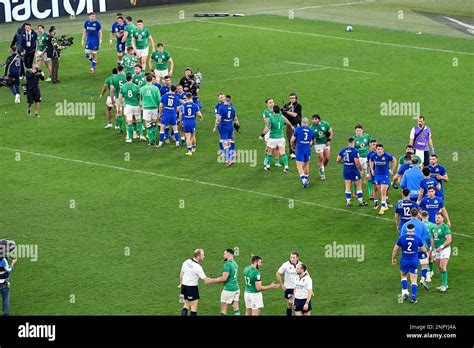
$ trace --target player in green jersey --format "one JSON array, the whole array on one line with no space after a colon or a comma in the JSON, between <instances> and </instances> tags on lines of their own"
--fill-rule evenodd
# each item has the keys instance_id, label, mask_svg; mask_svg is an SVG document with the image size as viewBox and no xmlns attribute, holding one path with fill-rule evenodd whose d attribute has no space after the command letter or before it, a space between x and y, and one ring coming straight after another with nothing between
<instances>
[{"instance_id":1,"label":"player in green jersey","mask_svg":"<svg viewBox=\"0 0 474 348\"><path fill-rule=\"evenodd\" d=\"M146 75L146 84L140 88L140 97L141 103L143 110L143 118L145 122L150 146L157 146L156 143L158 110L161 100L161 96L160 92L158 88L152 84L153 79L152 75Z\"/></svg>"},{"instance_id":2,"label":"player in green jersey","mask_svg":"<svg viewBox=\"0 0 474 348\"><path fill-rule=\"evenodd\" d=\"M105 79L103 87L99 96L99 100L103 100L102 99L107 93L106 106L106 115L107 123L105 127L105 129L113 128L112 121L112 109L114 106L112 103L112 99L110 93L110 87L112 83L112 80L113 76L117 74L118 72L117 68L113 68L112 73L113 74L109 76Z\"/></svg>"},{"instance_id":3,"label":"player in green jersey","mask_svg":"<svg viewBox=\"0 0 474 348\"><path fill-rule=\"evenodd\" d=\"M110 90L110 95L112 103L116 110L116 129L118 129L120 133L123 133L122 124L123 124L122 113L122 106L118 104L117 100L118 100L120 90L126 82L126 77L124 73L124 66L118 66L117 69L118 73L112 77L111 81Z\"/></svg>"},{"instance_id":4,"label":"player in green jersey","mask_svg":"<svg viewBox=\"0 0 474 348\"><path fill-rule=\"evenodd\" d=\"M216 283L223 283L224 287L221 294L221 307L220 305L221 315L223 316L227 315L227 306L232 305L235 317L240 315L239 302L240 290L237 278L238 272L238 266L234 259L234 249L226 249L223 256L224 258L225 264L224 264L222 276L218 278L209 278L209 284Z\"/></svg>"},{"instance_id":5,"label":"player in green jersey","mask_svg":"<svg viewBox=\"0 0 474 348\"><path fill-rule=\"evenodd\" d=\"M325 180L325 168L329 162L330 156L330 143L333 137L333 130L331 126L328 122L322 121L320 115L314 114L312 118L313 125L311 127L316 134L315 143L315 150L318 157L318 163L319 173L321 180Z\"/></svg>"},{"instance_id":6,"label":"player in green jersey","mask_svg":"<svg viewBox=\"0 0 474 348\"><path fill-rule=\"evenodd\" d=\"M135 73L133 76L132 82L140 88L146 83L146 76L144 72L142 70L142 66L138 64L138 65L135 66Z\"/></svg>"},{"instance_id":7,"label":"player in green jersey","mask_svg":"<svg viewBox=\"0 0 474 348\"><path fill-rule=\"evenodd\" d=\"M279 288L281 286L273 282L269 285L263 286L261 280L261 275L259 270L262 264L262 258L258 256L252 256L251 265L247 266L244 270L245 291L244 296L245 303L246 307L246 316L260 316L260 309L264 307L262 291Z\"/></svg>"},{"instance_id":8,"label":"player in green jersey","mask_svg":"<svg viewBox=\"0 0 474 348\"><path fill-rule=\"evenodd\" d=\"M136 59L135 55L133 53L133 47L127 47L127 54L124 55L122 59L122 65L124 66L124 70L127 75L129 73L133 75L135 73Z\"/></svg>"},{"instance_id":9,"label":"player in green jersey","mask_svg":"<svg viewBox=\"0 0 474 348\"><path fill-rule=\"evenodd\" d=\"M289 168L288 157L285 152L286 143L285 136L285 124L292 128L294 131L294 126L281 114L279 105L274 105L273 110L274 114L267 119L266 127L259 138L260 140L264 139L266 134L269 133L269 138L267 142L266 155L265 157L264 168L266 171L270 170L270 165L272 158L272 154L276 148L281 156L284 166L284 172L288 172Z\"/></svg>"},{"instance_id":10,"label":"player in green jersey","mask_svg":"<svg viewBox=\"0 0 474 348\"><path fill-rule=\"evenodd\" d=\"M136 49L136 53L141 65L145 68L148 59L149 49L149 42L152 48L155 46L153 38L148 28L144 26L143 20L137 20L137 30L133 34L132 41L135 45Z\"/></svg>"},{"instance_id":11,"label":"player in green jersey","mask_svg":"<svg viewBox=\"0 0 474 348\"><path fill-rule=\"evenodd\" d=\"M164 79L165 76L173 76L174 63L171 54L166 50L164 50L164 46L162 43L158 43L156 47L158 48L154 51L153 51L149 61L149 66L150 70L153 70L157 79ZM168 70L168 62L170 67Z\"/></svg>"},{"instance_id":12,"label":"player in green jersey","mask_svg":"<svg viewBox=\"0 0 474 348\"><path fill-rule=\"evenodd\" d=\"M444 223L444 218L442 213L437 213L435 219L436 223L436 227L432 230L433 236L435 256L435 260L439 267L441 273L442 285L436 288L442 292L446 292L448 288L448 276L447 267L451 251L452 236L451 231L447 224Z\"/></svg>"},{"instance_id":13,"label":"player in green jersey","mask_svg":"<svg viewBox=\"0 0 474 348\"><path fill-rule=\"evenodd\" d=\"M400 157L399 160L399 164L398 169L399 169L401 165L405 163L405 161L406 155L410 155L412 159L416 159L415 158L418 160L418 164L420 168L423 168L423 162L420 157L415 154L415 151L413 146L409 144L409 145L406 146L406 150L405 154Z\"/></svg>"},{"instance_id":14,"label":"player in green jersey","mask_svg":"<svg viewBox=\"0 0 474 348\"><path fill-rule=\"evenodd\" d=\"M37 28L37 47L35 55L36 57L36 62L40 68L40 66L42 61L46 62L45 63L46 68L48 69L49 75L51 75L51 59L47 57L46 51L48 34L44 31L44 26L42 25L38 25ZM45 81L45 82L49 82L51 81L51 77L49 76Z\"/></svg>"},{"instance_id":15,"label":"player in green jersey","mask_svg":"<svg viewBox=\"0 0 474 348\"><path fill-rule=\"evenodd\" d=\"M421 217L422 221L425 225L429 233L431 240L431 244L429 250L429 258L428 271L426 277L426 282L429 283L431 282L431 278L433 275L433 259L434 255L433 250L434 245L433 238L433 230L436 226L437 225L429 221L429 214L426 210L421 212Z\"/></svg>"},{"instance_id":16,"label":"player in green jersey","mask_svg":"<svg viewBox=\"0 0 474 348\"><path fill-rule=\"evenodd\" d=\"M131 16L127 16L126 19L127 25L125 26L124 33L122 37L122 43L125 43L126 47L133 47L135 50L135 46L133 44L133 36L135 32L138 28L137 27L133 22L133 18Z\"/></svg>"},{"instance_id":17,"label":"player in green jersey","mask_svg":"<svg viewBox=\"0 0 474 348\"><path fill-rule=\"evenodd\" d=\"M119 95L119 105L124 105L124 113L126 118L127 126L127 135L126 142L131 143L136 137L137 128L140 135L140 140L146 141L146 138L144 137L141 117L141 113L139 101L139 92L140 90L138 86L132 82L132 74L127 74L126 78L126 82L121 89ZM137 125L136 129L134 131L134 123Z\"/></svg>"},{"instance_id":18,"label":"player in green jersey","mask_svg":"<svg viewBox=\"0 0 474 348\"><path fill-rule=\"evenodd\" d=\"M266 109L263 111L263 115L264 127L265 127L269 118L274 115L273 108L275 104L274 105L274 100L271 98L265 101L266 105ZM275 167L281 167L281 164L279 160L280 159L280 155L277 147L273 152L274 159L274 163ZM267 143L269 138L269 134L268 132L264 138L266 145ZM264 167L266 163L266 161L265 163L266 157L264 160ZM267 146L265 147L265 151L266 153Z\"/></svg>"},{"instance_id":19,"label":"player in green jersey","mask_svg":"<svg viewBox=\"0 0 474 348\"><path fill-rule=\"evenodd\" d=\"M359 124L355 126L355 133L353 136L355 143L354 147L358 150L359 154L359 161L362 167L363 173L361 173L365 179L369 171L367 157L369 150L369 146L371 138L369 134L363 132L363 125ZM369 180L364 180L367 184L368 192L369 196L372 196L372 182ZM353 184L353 191L356 192L355 184Z\"/></svg>"}]
</instances>

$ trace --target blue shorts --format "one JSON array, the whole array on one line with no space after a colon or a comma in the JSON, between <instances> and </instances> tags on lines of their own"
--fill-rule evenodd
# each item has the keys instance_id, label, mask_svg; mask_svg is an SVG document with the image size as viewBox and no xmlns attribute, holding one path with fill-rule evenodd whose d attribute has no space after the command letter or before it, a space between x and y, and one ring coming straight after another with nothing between
<instances>
[{"instance_id":1,"label":"blue shorts","mask_svg":"<svg viewBox=\"0 0 474 348\"><path fill-rule=\"evenodd\" d=\"M407 259L402 258L400 262L400 271L405 274L412 273L412 274L416 274L418 273L418 269L419 263L418 258L413 258Z\"/></svg>"},{"instance_id":2,"label":"blue shorts","mask_svg":"<svg viewBox=\"0 0 474 348\"><path fill-rule=\"evenodd\" d=\"M233 128L219 128L220 141L222 142L225 141L233 139Z\"/></svg>"},{"instance_id":3,"label":"blue shorts","mask_svg":"<svg viewBox=\"0 0 474 348\"><path fill-rule=\"evenodd\" d=\"M121 42L122 41L118 41L116 45L116 51L119 53L124 53L126 49L126 44Z\"/></svg>"},{"instance_id":4,"label":"blue shorts","mask_svg":"<svg viewBox=\"0 0 474 348\"><path fill-rule=\"evenodd\" d=\"M373 174L370 174L370 175L370 182L373 184L375 184L375 177L371 175Z\"/></svg>"},{"instance_id":5,"label":"blue shorts","mask_svg":"<svg viewBox=\"0 0 474 348\"><path fill-rule=\"evenodd\" d=\"M304 306L306 302L306 299L295 299L295 309L293 309L297 312L303 312L305 313L311 311L312 309L311 300L308 304L308 308L305 312L304 307Z\"/></svg>"},{"instance_id":6,"label":"blue shorts","mask_svg":"<svg viewBox=\"0 0 474 348\"><path fill-rule=\"evenodd\" d=\"M390 185L390 176L388 175L376 175L375 178L375 183L378 185Z\"/></svg>"},{"instance_id":7,"label":"blue shorts","mask_svg":"<svg viewBox=\"0 0 474 348\"><path fill-rule=\"evenodd\" d=\"M185 300L190 301L198 300L200 298L198 286L190 286L182 285L181 288L181 293L184 297Z\"/></svg>"},{"instance_id":8,"label":"blue shorts","mask_svg":"<svg viewBox=\"0 0 474 348\"><path fill-rule=\"evenodd\" d=\"M94 51L98 51L99 49L99 42L97 41L87 41L86 44L85 49L87 50Z\"/></svg>"},{"instance_id":9,"label":"blue shorts","mask_svg":"<svg viewBox=\"0 0 474 348\"><path fill-rule=\"evenodd\" d=\"M311 147L298 147L297 145L296 150L296 161L301 162L308 162L310 161L311 153Z\"/></svg>"},{"instance_id":10,"label":"blue shorts","mask_svg":"<svg viewBox=\"0 0 474 348\"><path fill-rule=\"evenodd\" d=\"M343 176L344 180L348 180L355 181L361 180L360 170L344 170L343 172Z\"/></svg>"},{"instance_id":11,"label":"blue shorts","mask_svg":"<svg viewBox=\"0 0 474 348\"><path fill-rule=\"evenodd\" d=\"M196 131L196 122L184 122L183 125L184 133L195 133Z\"/></svg>"},{"instance_id":12,"label":"blue shorts","mask_svg":"<svg viewBox=\"0 0 474 348\"><path fill-rule=\"evenodd\" d=\"M424 259L428 257L428 254L420 251L418 253L418 258L419 260Z\"/></svg>"},{"instance_id":13,"label":"blue shorts","mask_svg":"<svg viewBox=\"0 0 474 348\"><path fill-rule=\"evenodd\" d=\"M161 124L167 126L175 126L177 123L177 118L175 112L171 112L173 113L163 113L162 115Z\"/></svg>"}]
</instances>

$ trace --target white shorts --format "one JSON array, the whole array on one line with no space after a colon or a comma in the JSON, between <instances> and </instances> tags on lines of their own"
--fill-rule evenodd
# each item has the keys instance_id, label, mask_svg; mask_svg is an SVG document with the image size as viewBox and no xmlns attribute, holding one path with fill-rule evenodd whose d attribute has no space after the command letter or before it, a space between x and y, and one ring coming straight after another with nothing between
<instances>
[{"instance_id":1,"label":"white shorts","mask_svg":"<svg viewBox=\"0 0 474 348\"><path fill-rule=\"evenodd\" d=\"M438 253L435 251L433 251L433 255L434 260L443 259L449 259L450 257L451 251L451 247L449 246L447 247L446 247Z\"/></svg>"},{"instance_id":2,"label":"white shorts","mask_svg":"<svg viewBox=\"0 0 474 348\"><path fill-rule=\"evenodd\" d=\"M366 173L368 173L367 158L365 157L359 157L359 160L362 167L362 170Z\"/></svg>"},{"instance_id":3,"label":"white shorts","mask_svg":"<svg viewBox=\"0 0 474 348\"><path fill-rule=\"evenodd\" d=\"M147 57L149 52L149 48L148 47L144 49L136 49L136 53L137 57Z\"/></svg>"},{"instance_id":4,"label":"white shorts","mask_svg":"<svg viewBox=\"0 0 474 348\"><path fill-rule=\"evenodd\" d=\"M323 153L325 149L326 150L330 150L330 146L326 146L326 144L315 144L314 146L316 154L317 153Z\"/></svg>"},{"instance_id":5,"label":"white shorts","mask_svg":"<svg viewBox=\"0 0 474 348\"><path fill-rule=\"evenodd\" d=\"M220 302L222 303L231 304L234 302L238 302L239 300L240 294L240 290L235 291L231 291L223 290L222 289Z\"/></svg>"},{"instance_id":6,"label":"white shorts","mask_svg":"<svg viewBox=\"0 0 474 348\"><path fill-rule=\"evenodd\" d=\"M164 77L169 75L169 73L168 69L164 70L154 70L155 76L157 78L164 78Z\"/></svg>"},{"instance_id":7,"label":"white shorts","mask_svg":"<svg viewBox=\"0 0 474 348\"><path fill-rule=\"evenodd\" d=\"M425 151L421 150L415 150L415 155L416 155L420 158L422 162L421 164L423 164L425 160Z\"/></svg>"},{"instance_id":8,"label":"white shorts","mask_svg":"<svg viewBox=\"0 0 474 348\"><path fill-rule=\"evenodd\" d=\"M264 137L265 144L266 143L268 143L269 137L269 132L267 132Z\"/></svg>"},{"instance_id":9,"label":"white shorts","mask_svg":"<svg viewBox=\"0 0 474 348\"><path fill-rule=\"evenodd\" d=\"M133 117L136 116L140 116L141 114L140 106L137 106L125 105L124 112L127 121L133 120Z\"/></svg>"},{"instance_id":10,"label":"white shorts","mask_svg":"<svg viewBox=\"0 0 474 348\"><path fill-rule=\"evenodd\" d=\"M425 265L429 264L429 257L425 257L427 258L419 259L420 266L421 265Z\"/></svg>"},{"instance_id":11,"label":"white shorts","mask_svg":"<svg viewBox=\"0 0 474 348\"><path fill-rule=\"evenodd\" d=\"M278 147L285 147L286 142L285 138L269 138L267 142L267 147L274 149Z\"/></svg>"},{"instance_id":12,"label":"white shorts","mask_svg":"<svg viewBox=\"0 0 474 348\"><path fill-rule=\"evenodd\" d=\"M143 117L146 122L156 121L158 117L158 110L156 109L144 109L143 112Z\"/></svg>"},{"instance_id":13,"label":"white shorts","mask_svg":"<svg viewBox=\"0 0 474 348\"><path fill-rule=\"evenodd\" d=\"M247 309L251 309L255 310L264 307L263 301L263 297L262 292L254 293L245 292L244 295L245 304Z\"/></svg>"},{"instance_id":14,"label":"white shorts","mask_svg":"<svg viewBox=\"0 0 474 348\"><path fill-rule=\"evenodd\" d=\"M118 103L116 98L115 100L115 103L112 103L112 99L111 96L108 96L106 100L106 106L111 108L113 107L117 107Z\"/></svg>"},{"instance_id":15,"label":"white shorts","mask_svg":"<svg viewBox=\"0 0 474 348\"><path fill-rule=\"evenodd\" d=\"M46 61L51 61L51 58L48 58L46 53L42 54L39 50L36 54L36 62L38 63L42 61L48 62Z\"/></svg>"}]
</instances>

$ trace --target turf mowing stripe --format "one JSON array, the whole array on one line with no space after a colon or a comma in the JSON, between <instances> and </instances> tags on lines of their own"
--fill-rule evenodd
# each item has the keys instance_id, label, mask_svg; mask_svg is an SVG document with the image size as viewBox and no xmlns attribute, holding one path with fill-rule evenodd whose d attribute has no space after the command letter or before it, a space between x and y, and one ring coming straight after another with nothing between
<instances>
[{"instance_id":1,"label":"turf mowing stripe","mask_svg":"<svg viewBox=\"0 0 474 348\"><path fill-rule=\"evenodd\" d=\"M295 11L301 10L312 9L328 7L335 7L351 5L360 4L367 4L372 3L375 1L373 0L369 0L365 1L362 1L345 3L331 4L313 6L309 6L297 8L293 8L274 10L266 11L250 13L251 14L257 14L274 13L278 12Z\"/></svg>"},{"instance_id":2,"label":"turf mowing stripe","mask_svg":"<svg viewBox=\"0 0 474 348\"><path fill-rule=\"evenodd\" d=\"M284 62L284 63L296 65L300 65L318 67L323 67L331 69L346 71L353 72L370 74L377 75L379 75L379 73L373 72L364 71L360 70L350 69L334 67L317 65L313 64L299 62L285 61Z\"/></svg>"},{"instance_id":3,"label":"turf mowing stripe","mask_svg":"<svg viewBox=\"0 0 474 348\"><path fill-rule=\"evenodd\" d=\"M0 147L0 150L4 150L14 152L26 153L31 155L48 158L69 162L83 164L117 170L147 175L160 177L168 179L181 181L222 188L240 192L248 193L287 201L291 200L294 202L315 206L322 208L348 213L365 217L368 217L386 221L393 223L392 219L357 212L340 208L333 207L312 202L305 201L262 192L255 191L219 184L197 180L172 176L156 173L116 166L93 162L68 158L52 155L39 153L23 150L4 147ZM454 234L473 239L474 237L468 235L452 232Z\"/></svg>"},{"instance_id":4,"label":"turf mowing stripe","mask_svg":"<svg viewBox=\"0 0 474 348\"><path fill-rule=\"evenodd\" d=\"M263 27L248 25L218 22L214 21L200 21L200 23L207 23L217 25L222 25L238 27L252 29L256 29L277 32L290 34L305 35L310 36L321 37L330 39L343 40L365 43L379 45L383 45L403 48L407 48L430 51L461 54L467 55L474 56L474 53L469 52L457 51L442 49L407 45L385 42L374 41L359 39L335 36L320 34L304 32L286 30L273 28Z\"/></svg>"},{"instance_id":5,"label":"turf mowing stripe","mask_svg":"<svg viewBox=\"0 0 474 348\"><path fill-rule=\"evenodd\" d=\"M227 79L217 80L211 81L207 81L206 84L213 83L217 83L231 81L245 79L250 79L264 77L268 77L282 75L290 74L320 70L325 70L330 68L328 67L319 67L319 68L300 70L292 71L275 73L256 75L239 77Z\"/></svg>"}]
</instances>

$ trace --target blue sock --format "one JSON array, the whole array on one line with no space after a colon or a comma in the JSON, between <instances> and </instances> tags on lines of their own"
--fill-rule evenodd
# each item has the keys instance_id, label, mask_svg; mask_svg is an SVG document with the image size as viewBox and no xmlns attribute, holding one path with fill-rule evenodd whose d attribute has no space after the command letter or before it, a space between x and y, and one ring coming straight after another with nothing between
<instances>
[{"instance_id":1,"label":"blue sock","mask_svg":"<svg viewBox=\"0 0 474 348\"><path fill-rule=\"evenodd\" d=\"M425 269L422 269L421 274L421 278L426 278L427 272L429 270Z\"/></svg>"},{"instance_id":2,"label":"blue sock","mask_svg":"<svg viewBox=\"0 0 474 348\"><path fill-rule=\"evenodd\" d=\"M407 290L408 286L408 282L405 278L405 280L401 280L402 285L402 289L405 290Z\"/></svg>"},{"instance_id":3,"label":"blue sock","mask_svg":"<svg viewBox=\"0 0 474 348\"><path fill-rule=\"evenodd\" d=\"M233 152L235 149L235 144L233 141L230 143L230 147Z\"/></svg>"},{"instance_id":4,"label":"blue sock","mask_svg":"<svg viewBox=\"0 0 474 348\"><path fill-rule=\"evenodd\" d=\"M219 143L219 148L221 152L222 153L224 149L223 146L223 145L220 141Z\"/></svg>"},{"instance_id":5,"label":"blue sock","mask_svg":"<svg viewBox=\"0 0 474 348\"><path fill-rule=\"evenodd\" d=\"M229 161L230 159L230 146L225 148L224 149L225 157L225 161Z\"/></svg>"},{"instance_id":6,"label":"blue sock","mask_svg":"<svg viewBox=\"0 0 474 348\"><path fill-rule=\"evenodd\" d=\"M417 288L417 284L411 284L412 295L412 299L416 299Z\"/></svg>"},{"instance_id":7,"label":"blue sock","mask_svg":"<svg viewBox=\"0 0 474 348\"><path fill-rule=\"evenodd\" d=\"M192 147L193 149L196 148L196 144L193 144Z\"/></svg>"},{"instance_id":8,"label":"blue sock","mask_svg":"<svg viewBox=\"0 0 474 348\"><path fill-rule=\"evenodd\" d=\"M188 146L187 148L189 152L191 152L193 148L193 146Z\"/></svg>"},{"instance_id":9,"label":"blue sock","mask_svg":"<svg viewBox=\"0 0 474 348\"><path fill-rule=\"evenodd\" d=\"M301 175L300 176L300 177L303 183L305 182L306 178L304 174L303 174Z\"/></svg>"},{"instance_id":10,"label":"blue sock","mask_svg":"<svg viewBox=\"0 0 474 348\"><path fill-rule=\"evenodd\" d=\"M94 69L96 65L96 61L94 60L92 60L91 68Z\"/></svg>"},{"instance_id":11,"label":"blue sock","mask_svg":"<svg viewBox=\"0 0 474 348\"><path fill-rule=\"evenodd\" d=\"M351 192L345 192L345 196L346 200L350 201L351 197Z\"/></svg>"},{"instance_id":12,"label":"blue sock","mask_svg":"<svg viewBox=\"0 0 474 348\"><path fill-rule=\"evenodd\" d=\"M91 62L93 62L93 57L87 53L85 57L87 58L85 59L87 59Z\"/></svg>"},{"instance_id":13,"label":"blue sock","mask_svg":"<svg viewBox=\"0 0 474 348\"><path fill-rule=\"evenodd\" d=\"M177 144L178 143L179 145L180 140L180 136L178 131L177 133L174 133L174 137Z\"/></svg>"},{"instance_id":14,"label":"blue sock","mask_svg":"<svg viewBox=\"0 0 474 348\"><path fill-rule=\"evenodd\" d=\"M363 198L363 194L361 190L360 193L358 190L357 195L358 199L362 199Z\"/></svg>"},{"instance_id":15,"label":"blue sock","mask_svg":"<svg viewBox=\"0 0 474 348\"><path fill-rule=\"evenodd\" d=\"M161 133L160 131L159 141L160 143L163 142L165 135L165 133Z\"/></svg>"},{"instance_id":16,"label":"blue sock","mask_svg":"<svg viewBox=\"0 0 474 348\"><path fill-rule=\"evenodd\" d=\"M164 132L165 136L165 139L169 139L169 129L167 126L165 129L165 134Z\"/></svg>"}]
</instances>

